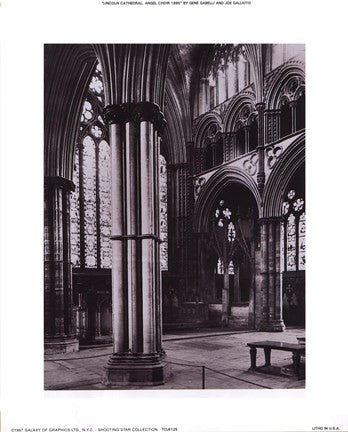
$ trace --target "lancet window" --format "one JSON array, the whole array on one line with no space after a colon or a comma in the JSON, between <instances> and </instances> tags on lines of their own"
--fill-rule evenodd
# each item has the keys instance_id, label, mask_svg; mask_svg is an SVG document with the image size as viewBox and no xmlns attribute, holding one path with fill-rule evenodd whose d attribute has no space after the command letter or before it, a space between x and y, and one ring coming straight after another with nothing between
<instances>
[{"instance_id":1,"label":"lancet window","mask_svg":"<svg viewBox=\"0 0 348 432\"><path fill-rule=\"evenodd\" d=\"M283 137L300 130L305 127L305 92L303 80L299 77L293 77L285 84L282 93L280 104L280 136Z\"/></svg>"},{"instance_id":2,"label":"lancet window","mask_svg":"<svg viewBox=\"0 0 348 432\"><path fill-rule=\"evenodd\" d=\"M71 256L73 268L110 269L112 262L112 254L110 238L111 230L111 169L110 148L108 142L108 133L102 115L104 103L104 88L101 69L98 64L91 80L83 106L78 140L75 149L73 181L75 185L75 190L71 197ZM161 154L160 159L160 236L162 241L161 248L161 270L168 270L168 237L167 214L167 168L165 159Z\"/></svg>"},{"instance_id":3,"label":"lancet window","mask_svg":"<svg viewBox=\"0 0 348 432\"><path fill-rule=\"evenodd\" d=\"M90 82L82 110L78 140L75 149L73 181L76 189L71 198L71 256L73 268L111 268L112 259L110 238L111 230L111 193L110 150L107 129L104 123L102 115L104 103L104 88L101 68L98 64Z\"/></svg>"},{"instance_id":4,"label":"lancet window","mask_svg":"<svg viewBox=\"0 0 348 432\"><path fill-rule=\"evenodd\" d=\"M305 209L305 202L303 194L297 192L295 188L289 190L283 203L283 215L284 219L283 236L283 267L285 271L292 271L305 270L305 250L306 246L305 237L306 230Z\"/></svg>"}]
</instances>

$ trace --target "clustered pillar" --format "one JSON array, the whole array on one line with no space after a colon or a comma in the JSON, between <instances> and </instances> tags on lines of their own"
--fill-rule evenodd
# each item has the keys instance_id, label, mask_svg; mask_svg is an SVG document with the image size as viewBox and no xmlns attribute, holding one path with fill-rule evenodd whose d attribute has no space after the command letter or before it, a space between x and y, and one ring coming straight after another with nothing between
<instances>
[{"instance_id":1,"label":"clustered pillar","mask_svg":"<svg viewBox=\"0 0 348 432\"><path fill-rule=\"evenodd\" d=\"M112 245L113 251L112 274L112 289L114 352L109 359L105 371L104 383L109 386L136 385L151 385L162 384L166 377L166 365L163 361L166 353L162 350L161 331L162 326L161 319L160 241L159 222L159 136L165 124L164 118L157 105L149 102L109 105L105 110L105 117L109 125L111 153L112 205Z\"/></svg>"},{"instance_id":2,"label":"clustered pillar","mask_svg":"<svg viewBox=\"0 0 348 432\"><path fill-rule=\"evenodd\" d=\"M61 177L45 177L44 218L44 291L45 299L44 304L45 354L73 352L79 350L79 344L74 332L72 321L72 266L70 256L70 193L74 188L73 182Z\"/></svg>"},{"instance_id":3,"label":"clustered pillar","mask_svg":"<svg viewBox=\"0 0 348 432\"><path fill-rule=\"evenodd\" d=\"M281 218L264 218L260 220L261 240L261 290L262 306L261 329L265 331L283 331L285 327L282 317L282 290L281 267L280 235Z\"/></svg>"}]
</instances>

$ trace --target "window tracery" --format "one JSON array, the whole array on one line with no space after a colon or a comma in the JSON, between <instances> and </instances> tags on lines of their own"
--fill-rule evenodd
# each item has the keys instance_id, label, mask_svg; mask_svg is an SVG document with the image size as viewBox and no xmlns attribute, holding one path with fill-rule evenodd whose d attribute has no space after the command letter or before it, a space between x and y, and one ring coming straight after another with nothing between
<instances>
[{"instance_id":1,"label":"window tracery","mask_svg":"<svg viewBox=\"0 0 348 432\"><path fill-rule=\"evenodd\" d=\"M302 129L305 127L305 99L304 82L302 78L298 76L296 76L289 79L283 86L280 97L280 136L283 137Z\"/></svg>"},{"instance_id":2,"label":"window tracery","mask_svg":"<svg viewBox=\"0 0 348 432\"><path fill-rule=\"evenodd\" d=\"M75 185L75 191L71 197L71 247L72 265L76 268L111 268L111 244L109 239L111 231L111 204L110 163L110 149L107 139L107 131L102 116L102 112L104 104L104 89L101 69L98 63L92 77L82 109L80 128L75 153L73 180Z\"/></svg>"},{"instance_id":3,"label":"window tracery","mask_svg":"<svg viewBox=\"0 0 348 432\"><path fill-rule=\"evenodd\" d=\"M168 271L168 232L167 199L167 164L164 156L160 155L160 165L159 163L160 171L160 236L161 240L160 251L160 262L162 271Z\"/></svg>"},{"instance_id":4,"label":"window tracery","mask_svg":"<svg viewBox=\"0 0 348 432\"><path fill-rule=\"evenodd\" d=\"M230 209L226 204L224 200L220 200L218 207L215 210L215 240L215 247L218 253L218 259L216 265L216 274L225 274L225 266L224 261L228 262L228 274L233 276L234 272L234 267L232 259L231 260L232 245L236 236L236 230L234 225L232 221L232 213Z\"/></svg>"},{"instance_id":5,"label":"window tracery","mask_svg":"<svg viewBox=\"0 0 348 432\"><path fill-rule=\"evenodd\" d=\"M71 256L73 268L87 268L110 269L112 265L112 249L110 240L111 230L111 160L110 147L107 140L108 133L102 117L104 102L104 89L101 69L98 63L89 85L86 98L82 108L81 120L78 141L76 145L73 178L75 190L71 197ZM162 241L161 248L161 270L168 270L168 237L167 214L167 168L165 159L161 154L160 159L160 236Z\"/></svg>"},{"instance_id":6,"label":"window tracery","mask_svg":"<svg viewBox=\"0 0 348 432\"><path fill-rule=\"evenodd\" d=\"M283 266L285 271L292 271L305 270L305 247L306 249L305 240L305 201L301 194L296 191L296 189L292 188L287 192L286 199L283 203L283 207L284 227L282 232L283 242L282 251L284 255Z\"/></svg>"}]
</instances>

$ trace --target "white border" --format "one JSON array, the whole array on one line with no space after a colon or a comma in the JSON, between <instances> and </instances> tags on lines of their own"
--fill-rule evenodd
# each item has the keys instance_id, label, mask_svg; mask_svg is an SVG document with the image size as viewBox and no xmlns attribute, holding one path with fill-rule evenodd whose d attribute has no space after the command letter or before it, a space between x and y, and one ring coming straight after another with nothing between
<instances>
[{"instance_id":1,"label":"white border","mask_svg":"<svg viewBox=\"0 0 348 432\"><path fill-rule=\"evenodd\" d=\"M181 431L205 432L310 430L314 427L335 426L348 430L347 389L347 299L346 228L347 140L345 135L347 63L344 42L347 14L341 1L322 2L291 0L254 0L250 7L104 7L94 0L3 0L0 8L1 76L0 103L1 167L1 397L2 429L7 432L14 428L95 426L100 427L176 427ZM307 192L308 236L307 299L307 390L253 391L157 391L43 392L42 330L43 290L42 240L43 188L43 43L59 43L76 43L101 42L118 43L141 42L201 43L224 42L305 43L307 58Z\"/></svg>"}]
</instances>

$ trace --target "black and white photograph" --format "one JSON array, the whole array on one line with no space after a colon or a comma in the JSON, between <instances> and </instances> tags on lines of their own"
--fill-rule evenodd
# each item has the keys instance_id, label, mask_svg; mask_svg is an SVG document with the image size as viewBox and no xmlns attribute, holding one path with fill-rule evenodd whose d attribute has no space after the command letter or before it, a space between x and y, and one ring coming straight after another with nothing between
<instances>
[{"instance_id":1,"label":"black and white photograph","mask_svg":"<svg viewBox=\"0 0 348 432\"><path fill-rule=\"evenodd\" d=\"M44 44L44 390L109 390L304 389L306 375L305 288L306 241L305 150L305 44L214 43L207 44Z\"/></svg>"},{"instance_id":2,"label":"black and white photograph","mask_svg":"<svg viewBox=\"0 0 348 432\"><path fill-rule=\"evenodd\" d=\"M0 0L0 432L343 432L348 430L347 308L348 294L346 287L347 149L345 136L347 89L344 77L348 61L345 51L347 6L341 1L285 0Z\"/></svg>"}]
</instances>

